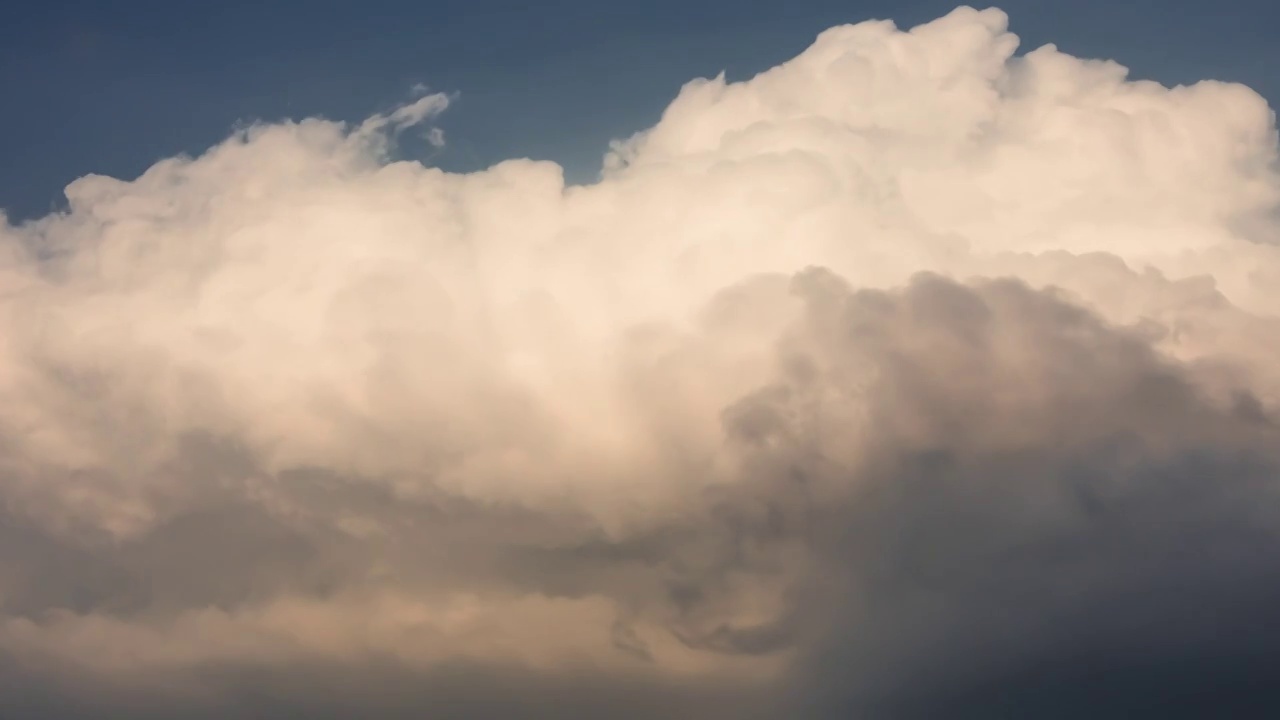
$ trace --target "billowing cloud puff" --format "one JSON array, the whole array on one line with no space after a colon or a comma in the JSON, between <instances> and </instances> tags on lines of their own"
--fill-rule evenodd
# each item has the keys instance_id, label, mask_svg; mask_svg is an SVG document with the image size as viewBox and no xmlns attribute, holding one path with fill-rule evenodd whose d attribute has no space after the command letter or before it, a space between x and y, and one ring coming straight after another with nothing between
<instances>
[{"instance_id":1,"label":"billowing cloud puff","mask_svg":"<svg viewBox=\"0 0 1280 720\"><path fill-rule=\"evenodd\" d=\"M1269 620L1280 594L1273 563L1280 546L1280 181L1274 113L1247 87L1211 82L1171 89L1126 78L1124 67L1042 48L1020 55L1001 11L964 9L906 32L882 21L829 29L798 57L742 83L700 79L685 86L655 127L613 146L599 183L566 187L558 165L519 159L461 175L395 159L395 137L448 108L439 94L354 126L314 119L245 129L199 157L163 160L134 181L86 176L67 187L69 210L0 231L0 713L8 717L338 716L711 718L1196 716L1258 710L1262 683L1280 664L1280 634Z\"/></svg>"}]
</instances>

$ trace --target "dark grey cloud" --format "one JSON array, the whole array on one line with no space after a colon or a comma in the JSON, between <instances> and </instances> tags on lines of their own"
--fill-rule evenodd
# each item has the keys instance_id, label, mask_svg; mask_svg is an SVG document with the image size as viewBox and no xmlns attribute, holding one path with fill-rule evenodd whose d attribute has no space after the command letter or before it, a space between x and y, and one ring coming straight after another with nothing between
<instances>
[{"instance_id":1,"label":"dark grey cloud","mask_svg":"<svg viewBox=\"0 0 1280 720\"><path fill-rule=\"evenodd\" d=\"M9 516L3 525L7 617L36 617L55 608L131 621L206 606L234 609L290 592L318 597L372 581L367 568L376 561L395 563L397 582L429 589L433 583L574 597L602 594L640 614L664 607L668 633L689 647L716 656L792 656L777 683L712 682L666 678L623 614L613 630L616 649L652 666L653 674L624 678L600 668L552 672L486 662L413 666L389 655L287 662L205 660L156 675L101 677L66 657L6 654L10 683L26 689L4 694L5 717L309 716L578 717L849 717L1127 716L1149 712L1184 718L1234 712L1259 716L1276 705L1264 683L1280 657L1280 636L1268 622L1280 594L1273 563L1280 544L1277 428L1271 410L1241 389L1233 405L1200 391L1195 368L1163 357L1139 331L1114 326L1055 295L1009 279L963 283L922 275L897 292L855 290L829 271L814 269L790 279L763 278L726 293L725 298L799 304L800 313L775 342L776 379L723 410L724 431L741 473L733 482L691 495L686 509L626 538L565 530L564 518L442 500L440 504L395 502L366 483L308 470L281 477L278 487L310 520L273 515L248 501L201 504L125 544L74 543ZM326 510L362 508L391 530L378 541L340 535L320 519ZM744 577L785 599L775 615L747 623L732 619ZM214 464L229 460L192 444L191 457Z\"/></svg>"}]
</instances>

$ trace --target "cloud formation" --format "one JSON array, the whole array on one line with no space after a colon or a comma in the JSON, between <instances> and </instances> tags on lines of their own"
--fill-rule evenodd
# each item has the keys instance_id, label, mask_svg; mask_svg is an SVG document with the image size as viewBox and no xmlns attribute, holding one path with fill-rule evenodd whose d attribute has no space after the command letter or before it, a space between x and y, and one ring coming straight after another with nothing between
<instances>
[{"instance_id":1,"label":"cloud formation","mask_svg":"<svg viewBox=\"0 0 1280 720\"><path fill-rule=\"evenodd\" d=\"M447 109L448 97L434 94L353 127L316 119L247 128L198 157L165 159L131 182L91 175L69 185L69 210L0 231L0 678L0 715L7 717L532 717L715 718L1201 716L1280 709L1261 685L1280 665L1280 634L1268 623L1280 591L1271 563L1280 549L1280 178L1274 113L1246 87L1212 81L1173 89L1126 78L1124 67L1042 48L1020 55L1003 12L964 8L909 31L878 21L829 29L798 57L740 84L707 78L686 84L656 126L611 148L599 183L566 187L558 165L515 159L478 173L452 174L395 157L394 137Z\"/></svg>"}]
</instances>

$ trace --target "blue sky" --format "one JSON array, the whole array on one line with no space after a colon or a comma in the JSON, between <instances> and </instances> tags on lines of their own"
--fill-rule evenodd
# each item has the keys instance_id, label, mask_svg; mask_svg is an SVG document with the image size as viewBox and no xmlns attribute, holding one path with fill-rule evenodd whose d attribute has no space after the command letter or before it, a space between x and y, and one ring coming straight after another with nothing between
<instances>
[{"instance_id":1,"label":"blue sky","mask_svg":"<svg viewBox=\"0 0 1280 720\"><path fill-rule=\"evenodd\" d=\"M684 81L725 69L731 78L747 76L794 55L826 26L884 16L908 26L943 14L957 3L949 1L817 0L659 0L637 4L560 0L532 3L498 0L252 2L176 3L147 0L125 3L56 1L13 4L0 22L0 168L0 204L15 219L37 216L55 207L67 182L89 172L132 178L158 158L202 149L223 138L238 121L315 115L355 120L404 100L416 82L462 95L442 120L450 145L431 162L462 171L520 155L564 163L571 182L592 178L608 141L650 125ZM1074 54L1118 59L1137 75L1175 84L1207 77L1245 82L1277 104L1280 82L1273 69L1280 65L1280 9L1265 0L1071 0L1007 0L996 5L1008 11L1026 50L1049 41Z\"/></svg>"}]
</instances>

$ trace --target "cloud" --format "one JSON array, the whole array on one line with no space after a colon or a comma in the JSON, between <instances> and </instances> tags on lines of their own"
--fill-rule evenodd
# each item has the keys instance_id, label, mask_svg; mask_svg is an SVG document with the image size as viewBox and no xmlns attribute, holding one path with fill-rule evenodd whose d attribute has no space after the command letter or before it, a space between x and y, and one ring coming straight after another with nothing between
<instances>
[{"instance_id":1,"label":"cloud","mask_svg":"<svg viewBox=\"0 0 1280 720\"><path fill-rule=\"evenodd\" d=\"M396 158L394 135L446 111L450 99L434 94L354 126L314 119L247 128L198 157L166 159L132 182L90 175L68 186L69 211L0 230L0 662L0 715L21 717L295 715L598 717L910 717L1265 714L1261 681L1280 664L1280 637L1265 628L1280 591L1269 565L1279 547L1280 245L1275 114L1247 87L1211 82L1171 89L1127 78L1123 67L1042 48L1020 55L1001 11L963 9L908 31L880 21L829 29L798 57L740 84L707 78L686 84L656 126L611 148L599 183L567 187L556 164L512 159L481 172L457 175Z\"/></svg>"}]
</instances>

